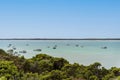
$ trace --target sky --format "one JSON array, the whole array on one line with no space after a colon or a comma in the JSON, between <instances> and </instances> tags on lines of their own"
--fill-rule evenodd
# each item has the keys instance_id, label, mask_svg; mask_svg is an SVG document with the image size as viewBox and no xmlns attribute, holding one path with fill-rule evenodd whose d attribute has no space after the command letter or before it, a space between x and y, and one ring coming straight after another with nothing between
<instances>
[{"instance_id":1,"label":"sky","mask_svg":"<svg viewBox=\"0 0 120 80\"><path fill-rule=\"evenodd\" d=\"M0 38L120 38L120 0L0 0Z\"/></svg>"}]
</instances>

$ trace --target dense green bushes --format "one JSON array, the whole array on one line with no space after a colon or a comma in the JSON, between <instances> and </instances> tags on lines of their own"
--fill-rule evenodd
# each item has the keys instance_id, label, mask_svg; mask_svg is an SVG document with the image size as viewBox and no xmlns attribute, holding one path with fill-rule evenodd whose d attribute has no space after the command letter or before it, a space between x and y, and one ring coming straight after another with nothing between
<instances>
[{"instance_id":1,"label":"dense green bushes","mask_svg":"<svg viewBox=\"0 0 120 80\"><path fill-rule=\"evenodd\" d=\"M120 78L120 68L112 67L111 69L107 69L103 67L102 67L100 63L96 62L87 66L81 65L77 63L71 64L66 60L62 58L58 58L54 57L44 54L39 54L34 57L29 59L25 59L23 56L21 57L16 56L12 54L9 54L2 50L0 50L0 80L108 80L117 78L119 80Z\"/></svg>"}]
</instances>

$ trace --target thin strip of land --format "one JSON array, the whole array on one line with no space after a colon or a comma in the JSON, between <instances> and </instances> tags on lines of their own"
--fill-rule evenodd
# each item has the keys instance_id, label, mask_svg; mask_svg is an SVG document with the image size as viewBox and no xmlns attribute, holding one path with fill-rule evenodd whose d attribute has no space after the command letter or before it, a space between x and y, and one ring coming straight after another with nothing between
<instances>
[{"instance_id":1,"label":"thin strip of land","mask_svg":"<svg viewBox=\"0 0 120 80\"><path fill-rule=\"evenodd\" d=\"M0 40L120 40L120 38L1 38Z\"/></svg>"}]
</instances>

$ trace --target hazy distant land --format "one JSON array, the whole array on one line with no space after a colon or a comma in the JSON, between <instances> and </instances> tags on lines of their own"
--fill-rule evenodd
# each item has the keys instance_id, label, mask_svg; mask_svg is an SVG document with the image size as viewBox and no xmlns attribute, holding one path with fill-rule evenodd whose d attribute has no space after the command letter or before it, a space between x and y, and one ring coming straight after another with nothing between
<instances>
[{"instance_id":1,"label":"hazy distant land","mask_svg":"<svg viewBox=\"0 0 120 80\"><path fill-rule=\"evenodd\" d=\"M120 40L120 38L0 38L0 40Z\"/></svg>"}]
</instances>

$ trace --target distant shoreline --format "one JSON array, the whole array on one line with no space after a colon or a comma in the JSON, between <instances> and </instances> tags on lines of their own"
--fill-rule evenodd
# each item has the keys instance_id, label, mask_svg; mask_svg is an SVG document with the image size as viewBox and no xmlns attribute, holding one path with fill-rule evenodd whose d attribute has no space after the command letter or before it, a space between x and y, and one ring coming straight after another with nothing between
<instances>
[{"instance_id":1,"label":"distant shoreline","mask_svg":"<svg viewBox=\"0 0 120 80\"><path fill-rule=\"evenodd\" d=\"M0 40L120 40L120 38L1 38Z\"/></svg>"}]
</instances>

